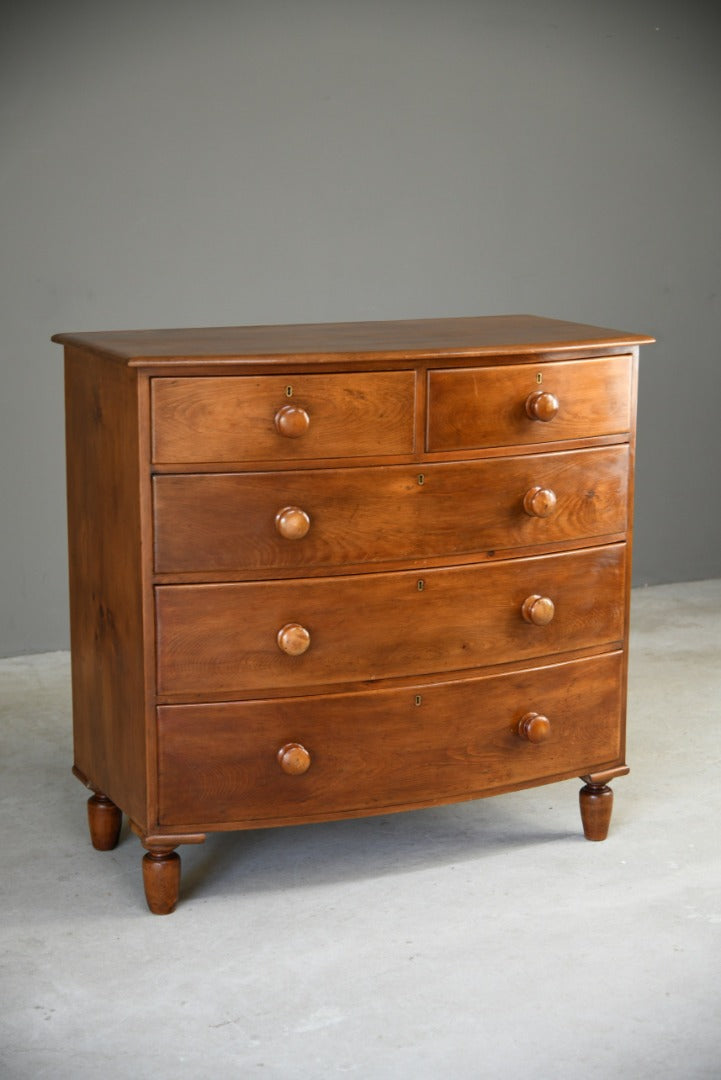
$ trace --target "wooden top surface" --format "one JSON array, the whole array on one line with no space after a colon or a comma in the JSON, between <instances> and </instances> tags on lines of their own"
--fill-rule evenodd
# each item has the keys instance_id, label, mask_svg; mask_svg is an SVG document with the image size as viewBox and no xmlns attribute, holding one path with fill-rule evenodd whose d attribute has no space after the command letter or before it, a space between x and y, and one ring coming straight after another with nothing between
<instances>
[{"instance_id":1,"label":"wooden top surface","mask_svg":"<svg viewBox=\"0 0 721 1080\"><path fill-rule=\"evenodd\" d=\"M365 359L369 360L467 357L547 351L611 347L652 343L651 336L529 315L496 316L388 321L150 330L60 333L53 336L53 342L83 348L133 366L169 362L207 360L277 360L290 361Z\"/></svg>"}]
</instances>

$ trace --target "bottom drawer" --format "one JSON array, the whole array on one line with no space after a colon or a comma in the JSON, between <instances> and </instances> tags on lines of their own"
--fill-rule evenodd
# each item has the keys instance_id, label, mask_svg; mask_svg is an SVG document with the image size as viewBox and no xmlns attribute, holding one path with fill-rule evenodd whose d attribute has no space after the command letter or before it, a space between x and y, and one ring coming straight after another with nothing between
<instances>
[{"instance_id":1,"label":"bottom drawer","mask_svg":"<svg viewBox=\"0 0 721 1080\"><path fill-rule=\"evenodd\" d=\"M403 809L473 797L593 771L620 763L622 752L622 653L617 653L497 675L343 694L221 704L163 706L158 709L159 821L164 826L246 827L318 820ZM547 718L550 728L546 738L536 743L519 734L519 723L532 712ZM535 737L545 733L543 722L530 720L530 734Z\"/></svg>"}]
</instances>

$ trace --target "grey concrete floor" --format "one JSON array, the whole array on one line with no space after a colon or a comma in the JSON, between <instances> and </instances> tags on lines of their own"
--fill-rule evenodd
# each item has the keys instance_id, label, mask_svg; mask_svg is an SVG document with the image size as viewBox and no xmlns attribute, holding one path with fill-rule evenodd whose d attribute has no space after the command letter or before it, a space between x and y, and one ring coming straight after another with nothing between
<instances>
[{"instance_id":1,"label":"grey concrete floor","mask_svg":"<svg viewBox=\"0 0 721 1080\"><path fill-rule=\"evenodd\" d=\"M117 850L99 854L90 847L85 824L85 791L71 775L69 659L65 652L0 661L0 713L2 736L2 987L0 1075L5 1078L296 1078L540 1078L717 1078L721 1076L721 851L720 846L721 580L634 591L628 758L632 775L617 781L612 833L604 844L581 838L575 781L472 803L351 822L211 836L204 846L183 848L181 904L170 918L152 917L145 908L140 875L141 847L125 827Z\"/></svg>"}]
</instances>

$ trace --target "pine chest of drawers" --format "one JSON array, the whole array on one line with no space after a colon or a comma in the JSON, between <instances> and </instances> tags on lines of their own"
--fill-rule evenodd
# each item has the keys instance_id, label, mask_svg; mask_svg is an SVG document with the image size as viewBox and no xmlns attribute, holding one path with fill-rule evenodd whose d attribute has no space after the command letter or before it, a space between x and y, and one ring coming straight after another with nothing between
<instances>
[{"instance_id":1,"label":"pine chest of drawers","mask_svg":"<svg viewBox=\"0 0 721 1080\"><path fill-rule=\"evenodd\" d=\"M632 482L638 347L650 337L526 315L396 322L69 334L53 338L65 346L72 659L75 773L94 793L87 804L92 843L102 850L116 845L124 812L146 849L142 872L150 910L167 914L178 900L181 844L201 842L209 832L348 818L480 797L580 775L583 829L590 839L604 839L612 810L609 780L623 773Z\"/></svg>"}]
</instances>

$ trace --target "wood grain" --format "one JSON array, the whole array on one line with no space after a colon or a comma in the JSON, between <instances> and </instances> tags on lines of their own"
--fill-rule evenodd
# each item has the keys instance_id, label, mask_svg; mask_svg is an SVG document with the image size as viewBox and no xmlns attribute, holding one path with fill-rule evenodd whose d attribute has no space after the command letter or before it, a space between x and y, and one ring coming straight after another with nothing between
<instances>
[{"instance_id":1,"label":"wood grain","mask_svg":"<svg viewBox=\"0 0 721 1080\"><path fill-rule=\"evenodd\" d=\"M273 819L323 819L361 808L374 813L442 802L445 798L493 794L495 789L585 772L587 763L616 763L624 752L621 743L620 653L504 675L337 695L197 706L167 706L158 708L160 809L161 821L170 827L199 822L234 823L239 827L273 823ZM285 775L278 766L277 753L288 744L301 744L313 763L302 775ZM518 723L532 709L549 718L553 733L536 745L518 735Z\"/></svg>"},{"instance_id":2,"label":"wood grain","mask_svg":"<svg viewBox=\"0 0 721 1080\"><path fill-rule=\"evenodd\" d=\"M164 915L173 913L179 897L181 870L181 858L174 850L149 850L142 859L142 867L144 890L148 907L153 914Z\"/></svg>"},{"instance_id":3,"label":"wood grain","mask_svg":"<svg viewBox=\"0 0 721 1080\"><path fill-rule=\"evenodd\" d=\"M174 909L181 879L176 845L201 842L209 830L293 824L433 805L582 776L582 815L587 836L603 838L611 809L607 781L624 772L625 700L638 345L654 340L645 335L523 315L480 318L60 334L53 339L65 345L75 774L95 792L88 807L91 836L99 848L112 847L124 812L149 853L142 864L148 904L158 914Z\"/></svg>"},{"instance_id":4,"label":"wood grain","mask_svg":"<svg viewBox=\"0 0 721 1080\"><path fill-rule=\"evenodd\" d=\"M88 799L87 805L88 823L92 846L97 850L105 851L114 849L117 845L122 824L122 814L118 807L104 795L96 793Z\"/></svg>"},{"instance_id":5,"label":"wood grain","mask_svg":"<svg viewBox=\"0 0 721 1080\"><path fill-rule=\"evenodd\" d=\"M54 334L52 341L88 348L118 362L146 366L202 360L206 364L223 360L255 362L276 360L285 366L301 363L352 361L419 359L430 357L517 355L539 350L616 347L653 342L653 337L611 329L530 315L503 315L454 318L234 327L214 327L149 330L129 330Z\"/></svg>"},{"instance_id":6,"label":"wood grain","mask_svg":"<svg viewBox=\"0 0 721 1080\"><path fill-rule=\"evenodd\" d=\"M630 406L633 368L631 355L590 360L557 362L529 366L513 365L492 368L444 369L429 372L429 400L426 450L445 451L506 445L534 444L561 440L628 432L631 424ZM541 387L559 399L558 413L546 423L530 418L526 410L527 396Z\"/></svg>"},{"instance_id":7,"label":"wood grain","mask_svg":"<svg viewBox=\"0 0 721 1080\"><path fill-rule=\"evenodd\" d=\"M271 376L229 378L160 378L152 380L154 462L220 462L265 459L269 461L340 457L350 454L360 457L409 453L414 447L415 373L404 371L323 375ZM295 437L286 437L276 423L276 415L289 406L288 389L292 390ZM308 422L303 434L296 430L298 417L306 415Z\"/></svg>"},{"instance_id":8,"label":"wood grain","mask_svg":"<svg viewBox=\"0 0 721 1080\"><path fill-rule=\"evenodd\" d=\"M143 614L138 403L135 373L103 363L99 358L70 349L66 359L66 426L71 650L75 765L94 787L135 820L146 820L145 648Z\"/></svg>"},{"instance_id":9,"label":"wood grain","mask_svg":"<svg viewBox=\"0 0 721 1080\"><path fill-rule=\"evenodd\" d=\"M622 446L590 450L448 464L256 473L165 475L153 478L156 572L219 571L242 575L245 570L328 567L496 550L621 533L626 527L626 491L629 448ZM289 543L278 531L277 513L294 506L311 518L306 535ZM537 486L552 489L557 501L547 517L531 517L523 505L527 492Z\"/></svg>"},{"instance_id":10,"label":"wood grain","mask_svg":"<svg viewBox=\"0 0 721 1080\"><path fill-rule=\"evenodd\" d=\"M592 841L602 841L606 839L609 829L613 806L613 791L608 785L591 785L587 784L579 791L579 804L585 838Z\"/></svg>"},{"instance_id":11,"label":"wood grain","mask_svg":"<svg viewBox=\"0 0 721 1080\"><path fill-rule=\"evenodd\" d=\"M415 572L216 585L170 585L156 588L158 632L158 684L160 694L212 696L242 695L267 686L291 692L300 687L458 670L620 641L624 635L623 606L625 575L625 546L619 543L573 553ZM302 656L285 656L277 646L277 633L285 624L297 622L309 632L311 646ZM522 616L523 601L535 592L552 598L556 616L548 626L531 626Z\"/></svg>"}]
</instances>

